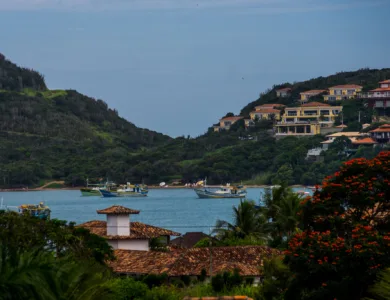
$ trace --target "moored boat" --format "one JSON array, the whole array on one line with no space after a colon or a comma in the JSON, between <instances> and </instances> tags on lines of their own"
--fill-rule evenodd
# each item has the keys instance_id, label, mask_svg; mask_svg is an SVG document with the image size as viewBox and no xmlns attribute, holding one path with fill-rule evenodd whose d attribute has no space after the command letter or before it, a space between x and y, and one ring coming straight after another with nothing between
<instances>
[{"instance_id":1,"label":"moored boat","mask_svg":"<svg viewBox=\"0 0 390 300\"><path fill-rule=\"evenodd\" d=\"M108 186L113 184L107 181L104 185L103 183L97 184L89 184L89 180L87 178L87 187L79 189L83 197L84 196L100 196L100 189L107 189Z\"/></svg>"},{"instance_id":2,"label":"moored boat","mask_svg":"<svg viewBox=\"0 0 390 300\"><path fill-rule=\"evenodd\" d=\"M245 187L241 186L230 186L230 183L225 186L215 190L207 188L206 185L202 188L195 188L194 190L196 194L197 194L199 198L245 198L247 194Z\"/></svg>"},{"instance_id":3,"label":"moored boat","mask_svg":"<svg viewBox=\"0 0 390 300\"><path fill-rule=\"evenodd\" d=\"M128 182L126 185L119 188L115 191L107 189L100 189L99 191L102 196L106 198L121 197L146 197L148 193L148 187L145 185L141 185L135 184L137 185L132 185Z\"/></svg>"},{"instance_id":4,"label":"moored boat","mask_svg":"<svg viewBox=\"0 0 390 300\"><path fill-rule=\"evenodd\" d=\"M20 214L28 214L34 217L45 220L50 218L50 215L51 211L49 207L42 202L41 201L38 205L28 204L19 205L18 210Z\"/></svg>"}]
</instances>

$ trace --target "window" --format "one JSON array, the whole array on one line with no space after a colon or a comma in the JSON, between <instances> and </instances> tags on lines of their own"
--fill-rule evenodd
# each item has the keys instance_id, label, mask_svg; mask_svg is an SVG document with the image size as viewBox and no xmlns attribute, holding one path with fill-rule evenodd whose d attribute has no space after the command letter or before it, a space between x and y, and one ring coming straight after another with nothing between
<instances>
[{"instance_id":1,"label":"window","mask_svg":"<svg viewBox=\"0 0 390 300\"><path fill-rule=\"evenodd\" d=\"M329 115L329 110L320 110L320 114L323 115Z\"/></svg>"}]
</instances>

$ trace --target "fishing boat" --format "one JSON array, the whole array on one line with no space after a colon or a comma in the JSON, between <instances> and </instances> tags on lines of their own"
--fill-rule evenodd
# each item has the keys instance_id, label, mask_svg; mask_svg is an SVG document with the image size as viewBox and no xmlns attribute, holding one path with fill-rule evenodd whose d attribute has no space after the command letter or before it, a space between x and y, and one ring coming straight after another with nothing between
<instances>
[{"instance_id":1,"label":"fishing boat","mask_svg":"<svg viewBox=\"0 0 390 300\"><path fill-rule=\"evenodd\" d=\"M129 183L125 184L127 185L122 186L115 190L105 189L100 189L99 191L102 196L106 198L121 197L146 197L148 193L148 187L145 185L140 185L138 184L132 185Z\"/></svg>"},{"instance_id":2,"label":"fishing boat","mask_svg":"<svg viewBox=\"0 0 390 300\"><path fill-rule=\"evenodd\" d=\"M100 196L100 192L99 190L103 188L104 189L106 189L109 183L109 182L104 183L106 184L89 184L89 180L87 178L87 186L86 188L82 188L80 189L82 196Z\"/></svg>"},{"instance_id":3,"label":"fishing boat","mask_svg":"<svg viewBox=\"0 0 390 300\"><path fill-rule=\"evenodd\" d=\"M50 215L51 211L49 207L42 202L41 201L38 205L28 204L19 205L18 210L20 214L28 214L34 217L45 220L50 218Z\"/></svg>"},{"instance_id":4,"label":"fishing boat","mask_svg":"<svg viewBox=\"0 0 390 300\"><path fill-rule=\"evenodd\" d=\"M247 194L245 187L241 185L239 186L231 186L229 183L225 186L223 186L216 190L207 188L206 184L206 180L205 179L205 184L203 188L195 188L194 190L196 194L197 194L199 198L245 198Z\"/></svg>"}]
</instances>

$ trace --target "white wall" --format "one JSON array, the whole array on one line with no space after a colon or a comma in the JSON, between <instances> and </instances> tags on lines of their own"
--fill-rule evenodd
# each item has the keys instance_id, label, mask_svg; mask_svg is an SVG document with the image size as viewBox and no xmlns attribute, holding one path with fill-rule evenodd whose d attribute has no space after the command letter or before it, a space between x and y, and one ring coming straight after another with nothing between
<instances>
[{"instance_id":1,"label":"white wall","mask_svg":"<svg viewBox=\"0 0 390 300\"><path fill-rule=\"evenodd\" d=\"M149 240L145 239L145 240L136 239L138 240L107 240L108 244L114 248L112 249L130 250L149 251Z\"/></svg>"},{"instance_id":2,"label":"white wall","mask_svg":"<svg viewBox=\"0 0 390 300\"><path fill-rule=\"evenodd\" d=\"M107 235L114 235L126 236L130 235L130 224L129 215L107 215Z\"/></svg>"}]
</instances>

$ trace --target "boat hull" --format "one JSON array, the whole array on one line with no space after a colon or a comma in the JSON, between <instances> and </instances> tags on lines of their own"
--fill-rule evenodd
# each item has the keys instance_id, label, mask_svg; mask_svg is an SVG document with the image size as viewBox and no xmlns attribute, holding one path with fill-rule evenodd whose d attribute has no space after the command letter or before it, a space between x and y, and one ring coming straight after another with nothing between
<instances>
[{"instance_id":1,"label":"boat hull","mask_svg":"<svg viewBox=\"0 0 390 300\"><path fill-rule=\"evenodd\" d=\"M229 198L244 198L246 197L246 193L230 194L225 194L217 193L210 191L202 189L194 189L195 193L199 196L198 197L203 199L208 198L212 198L216 199L218 198L222 199Z\"/></svg>"},{"instance_id":2,"label":"boat hull","mask_svg":"<svg viewBox=\"0 0 390 300\"><path fill-rule=\"evenodd\" d=\"M85 189L80 189L82 196L100 196L100 194L99 190Z\"/></svg>"},{"instance_id":3,"label":"boat hull","mask_svg":"<svg viewBox=\"0 0 390 300\"><path fill-rule=\"evenodd\" d=\"M100 190L101 195L106 198L125 197L145 197L147 196L147 192L113 192L105 190Z\"/></svg>"}]
</instances>

